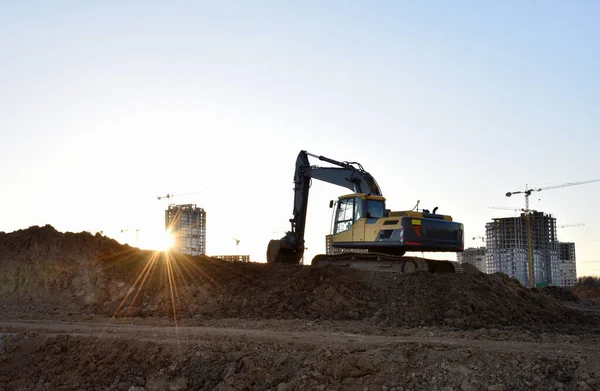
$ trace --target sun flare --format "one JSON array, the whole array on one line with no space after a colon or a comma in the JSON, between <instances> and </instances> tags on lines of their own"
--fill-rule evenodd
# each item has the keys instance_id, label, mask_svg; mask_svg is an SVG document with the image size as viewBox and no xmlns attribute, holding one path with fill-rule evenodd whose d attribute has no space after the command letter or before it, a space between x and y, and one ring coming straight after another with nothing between
<instances>
[{"instance_id":1,"label":"sun flare","mask_svg":"<svg viewBox=\"0 0 600 391\"><path fill-rule=\"evenodd\" d=\"M163 234L158 240L156 245L156 249L160 251L167 251L171 249L174 245L175 240L173 234L169 231L164 231Z\"/></svg>"},{"instance_id":2,"label":"sun flare","mask_svg":"<svg viewBox=\"0 0 600 391\"><path fill-rule=\"evenodd\" d=\"M146 249L158 251L166 251L170 249L174 246L175 242L173 233L169 231L153 231L151 232L143 232L143 235L140 235L139 240L137 246L142 249Z\"/></svg>"}]
</instances>

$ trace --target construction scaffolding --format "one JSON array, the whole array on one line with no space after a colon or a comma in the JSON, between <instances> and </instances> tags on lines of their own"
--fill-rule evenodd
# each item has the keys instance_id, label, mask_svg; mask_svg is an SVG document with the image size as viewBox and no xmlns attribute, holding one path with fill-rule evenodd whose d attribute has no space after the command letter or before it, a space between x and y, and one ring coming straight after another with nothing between
<instances>
[{"instance_id":1,"label":"construction scaffolding","mask_svg":"<svg viewBox=\"0 0 600 391\"><path fill-rule=\"evenodd\" d=\"M206 254L206 213L204 209L200 208L193 204L185 204L181 205L169 205L165 213L165 229L171 232L173 236L174 242L172 250L193 256Z\"/></svg>"},{"instance_id":2,"label":"construction scaffolding","mask_svg":"<svg viewBox=\"0 0 600 391\"><path fill-rule=\"evenodd\" d=\"M522 213L519 217L507 218L496 218L486 224L486 241L487 245L486 268L488 273L502 272L518 280L525 286L530 287L530 275L529 258L533 266L533 279L535 286L555 285L553 281L553 276L551 271L557 267L559 258L559 250L556 227L556 220L552 215L534 211L529 213Z\"/></svg>"}]
</instances>

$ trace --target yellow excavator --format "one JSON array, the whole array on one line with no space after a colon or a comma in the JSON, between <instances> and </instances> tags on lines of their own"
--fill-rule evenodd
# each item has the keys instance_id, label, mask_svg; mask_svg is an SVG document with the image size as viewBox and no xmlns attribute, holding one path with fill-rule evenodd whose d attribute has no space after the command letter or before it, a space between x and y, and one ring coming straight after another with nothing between
<instances>
[{"instance_id":1,"label":"yellow excavator","mask_svg":"<svg viewBox=\"0 0 600 391\"><path fill-rule=\"evenodd\" d=\"M451 216L436 213L437 207L431 211L427 210L391 211L386 209L385 200L379 186L373 177L358 162L338 161L302 150L297 156L294 180L294 200L293 217L289 220L292 228L280 239L270 240L267 249L267 262L300 264L305 248L304 236L310 185L312 178L350 189L352 193L339 197L337 201L330 201L330 208L335 207L331 238L332 248L348 249L334 254L318 254L312 260L310 265L317 266L334 265L374 271L385 271L401 273L409 273L417 271L426 271L436 273L463 273L468 265L455 262L404 256L405 252L462 252L464 248L464 225L454 221ZM323 167L309 164L309 156L333 165L333 167Z\"/></svg>"}]
</instances>

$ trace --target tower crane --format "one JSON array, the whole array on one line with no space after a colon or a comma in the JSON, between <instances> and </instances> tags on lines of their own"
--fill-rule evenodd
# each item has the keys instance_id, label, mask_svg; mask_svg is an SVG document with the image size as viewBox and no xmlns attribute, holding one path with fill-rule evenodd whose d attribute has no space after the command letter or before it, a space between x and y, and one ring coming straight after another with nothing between
<instances>
[{"instance_id":1,"label":"tower crane","mask_svg":"<svg viewBox=\"0 0 600 391\"><path fill-rule=\"evenodd\" d=\"M239 246L238 248L240 241L240 239L234 238L233 239L236 243L236 254L237 256L238 252Z\"/></svg>"},{"instance_id":2,"label":"tower crane","mask_svg":"<svg viewBox=\"0 0 600 391\"><path fill-rule=\"evenodd\" d=\"M524 194L525 198L525 212L529 211L529 197L532 192L538 192L543 190L547 190L584 184L596 182L600 182L600 179L595 179L591 180L565 183L557 185L550 186L538 188L529 188L528 190L527 183L524 191L507 192L505 196L510 197L515 194Z\"/></svg>"},{"instance_id":3,"label":"tower crane","mask_svg":"<svg viewBox=\"0 0 600 391\"><path fill-rule=\"evenodd\" d=\"M569 224L557 226L557 228L567 228L571 227L582 226L586 224L581 223L577 223L575 224Z\"/></svg>"},{"instance_id":4,"label":"tower crane","mask_svg":"<svg viewBox=\"0 0 600 391\"><path fill-rule=\"evenodd\" d=\"M157 199L159 200L164 199L166 198L168 202L168 205L170 205L170 199L174 197L186 195L197 194L202 192L200 191L196 192L195 192L176 194L167 194L164 196L158 196Z\"/></svg>"},{"instance_id":5,"label":"tower crane","mask_svg":"<svg viewBox=\"0 0 600 391\"><path fill-rule=\"evenodd\" d=\"M526 209L522 208L509 207L499 206L492 206L487 208L492 209L499 209L504 210L521 211L526 211Z\"/></svg>"},{"instance_id":6,"label":"tower crane","mask_svg":"<svg viewBox=\"0 0 600 391\"><path fill-rule=\"evenodd\" d=\"M532 192L537 192L541 191L572 186L596 182L600 182L600 179L589 180L576 182L570 182L557 185L535 188L528 188L527 183L524 191L507 192L505 196L510 197L515 194L524 194L525 198L525 208L520 210L525 212L527 232L527 237L529 282L529 287L534 287L533 260L530 217L531 213L529 212L536 212L529 209L529 197Z\"/></svg>"}]
</instances>

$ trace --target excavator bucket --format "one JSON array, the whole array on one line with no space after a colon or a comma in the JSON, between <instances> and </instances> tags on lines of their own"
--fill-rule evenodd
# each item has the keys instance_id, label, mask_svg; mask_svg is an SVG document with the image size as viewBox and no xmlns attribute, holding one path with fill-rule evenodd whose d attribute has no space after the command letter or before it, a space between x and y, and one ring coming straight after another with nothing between
<instances>
[{"instance_id":1,"label":"excavator bucket","mask_svg":"<svg viewBox=\"0 0 600 391\"><path fill-rule=\"evenodd\" d=\"M274 239L269 242L266 255L267 257L267 263L280 263L295 264L299 264L302 258L303 254L303 250L286 248L285 243L281 240L276 240Z\"/></svg>"}]
</instances>

